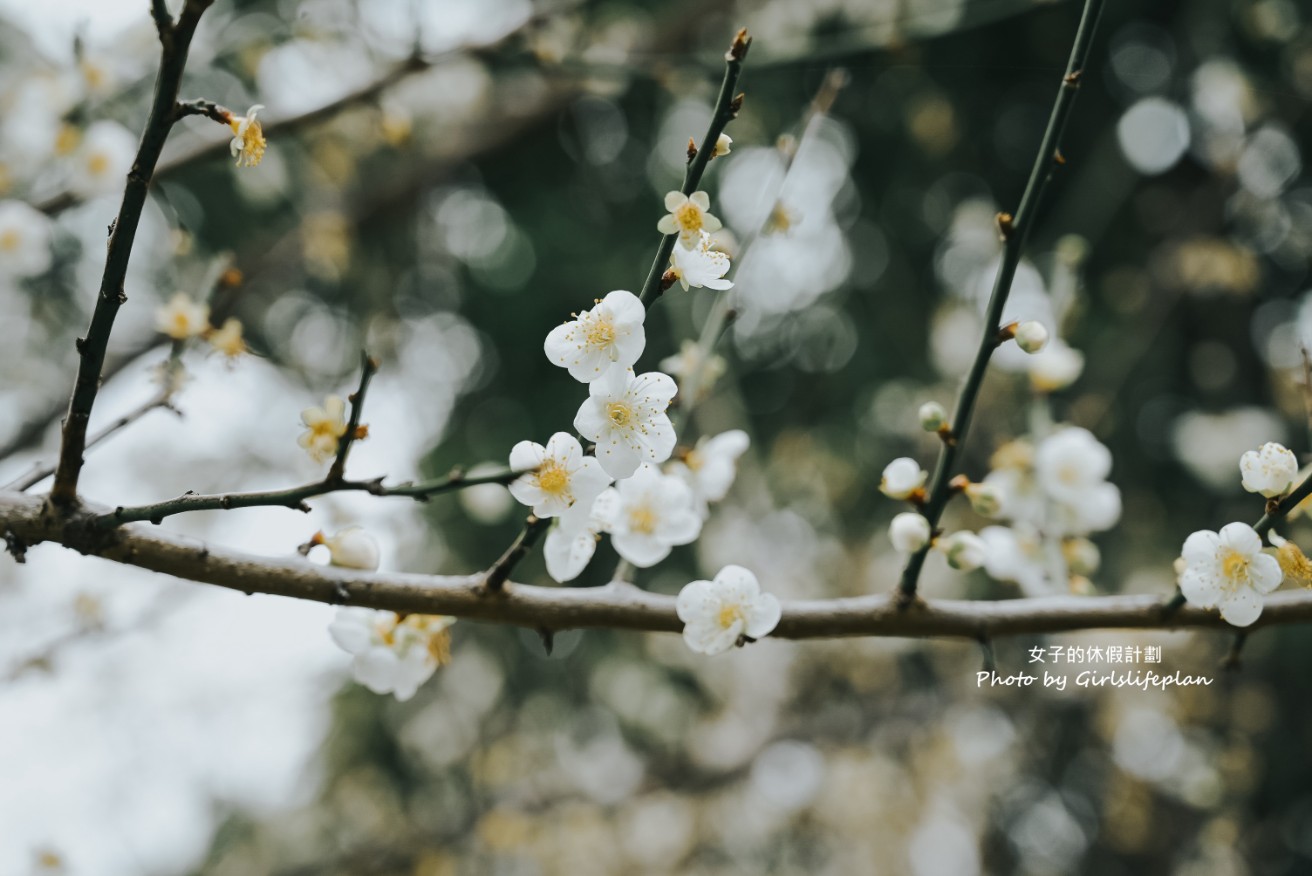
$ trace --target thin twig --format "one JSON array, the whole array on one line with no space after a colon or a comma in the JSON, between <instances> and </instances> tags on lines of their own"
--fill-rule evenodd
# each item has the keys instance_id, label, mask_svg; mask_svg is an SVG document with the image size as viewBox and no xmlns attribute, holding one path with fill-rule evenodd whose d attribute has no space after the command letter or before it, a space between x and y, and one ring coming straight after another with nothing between
<instances>
[{"instance_id":1,"label":"thin twig","mask_svg":"<svg viewBox=\"0 0 1312 876\"><path fill-rule=\"evenodd\" d=\"M728 122L735 118L742 104L742 94L735 94L742 67L751 43L751 38L745 29L739 31L725 56L725 73L706 135L686 168L681 193L689 196L694 193L715 150L718 139ZM664 277L678 234L668 234L663 237L647 278L639 295L639 300L648 305L662 293L662 278Z\"/></svg>"},{"instance_id":2,"label":"thin twig","mask_svg":"<svg viewBox=\"0 0 1312 876\"><path fill-rule=\"evenodd\" d=\"M459 467L444 477L413 483L409 482L390 487L383 484L381 478L368 480L324 480L280 490L210 494L187 493L170 500L147 505L126 507L120 506L109 512L92 517L87 524L94 528L107 529L133 522L147 521L158 524L168 517L193 511L222 510L256 507L283 507L305 511L309 510L304 500L336 492L364 492L381 497L404 497L423 502L436 495L485 484L509 484L523 473L507 469L471 476Z\"/></svg>"},{"instance_id":3,"label":"thin twig","mask_svg":"<svg viewBox=\"0 0 1312 876\"><path fill-rule=\"evenodd\" d=\"M527 556L540 536L550 526L551 518L539 518L530 514L524 527L515 540L484 577L484 586L491 591L500 591L518 563Z\"/></svg>"},{"instance_id":4,"label":"thin twig","mask_svg":"<svg viewBox=\"0 0 1312 876\"><path fill-rule=\"evenodd\" d=\"M343 479L348 455L353 444L367 432L367 427L361 427L361 419L367 391L372 378L379 368L379 361L363 351L360 381L357 390L349 398L351 408L345 431L340 438L338 450L325 481L332 484Z\"/></svg>"},{"instance_id":5,"label":"thin twig","mask_svg":"<svg viewBox=\"0 0 1312 876\"><path fill-rule=\"evenodd\" d=\"M105 354L118 310L126 300L124 283L138 226L158 159L175 119L178 93L191 41L201 17L214 0L187 0L175 25L161 33L161 59L152 106L109 238L105 267L87 336L78 342L79 368L63 429L60 456L51 493L52 503L66 508L75 504L86 441L86 432L101 380Z\"/></svg>"},{"instance_id":6,"label":"thin twig","mask_svg":"<svg viewBox=\"0 0 1312 876\"><path fill-rule=\"evenodd\" d=\"M932 480L921 512L935 529L951 494L949 483L955 473L956 458L965 441L977 398L992 354L998 345L1001 318L1026 240L1033 228L1035 216L1055 167L1064 161L1059 151L1063 133L1077 94L1104 0L1086 0L1066 71L1016 215L999 214L999 227L1004 239L1004 252L986 313L980 346L962 389L950 426L957 441L942 444ZM915 599L919 575L931 546L927 545L909 558L898 586L899 598L904 605Z\"/></svg>"},{"instance_id":7,"label":"thin twig","mask_svg":"<svg viewBox=\"0 0 1312 876\"><path fill-rule=\"evenodd\" d=\"M617 583L591 588L544 587L505 582L494 598L489 598L485 574L449 576L364 572L312 564L299 558L281 559L254 556L163 530L129 526L108 534L94 531L84 521L105 510L93 506L66 516L50 515L39 498L19 493L0 493L0 532L9 532L19 544L57 543L120 563L247 593L264 593L333 604L343 603L406 613L440 614L536 629L605 628L677 633L683 626L675 610L675 597ZM1066 596L993 601L926 600L908 608L900 607L895 595L872 594L858 597L783 602L782 619L770 638L802 639L857 636L946 637L975 641L1006 636L1108 628L1160 630L1188 627L1233 630L1215 611L1186 604L1170 618L1162 618L1160 598L1152 595ZM1312 622L1312 591L1299 589L1265 596L1262 614L1249 630L1277 625Z\"/></svg>"}]
</instances>

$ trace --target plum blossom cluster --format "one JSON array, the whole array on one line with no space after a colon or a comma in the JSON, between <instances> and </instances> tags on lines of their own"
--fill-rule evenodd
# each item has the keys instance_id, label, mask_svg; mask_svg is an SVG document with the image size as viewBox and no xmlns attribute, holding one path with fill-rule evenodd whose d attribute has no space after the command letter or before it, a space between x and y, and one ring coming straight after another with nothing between
<instances>
[{"instance_id":1,"label":"plum blossom cluster","mask_svg":"<svg viewBox=\"0 0 1312 876\"><path fill-rule=\"evenodd\" d=\"M155 311L155 329L178 343L202 337L214 352L223 356L230 362L250 351L243 338L243 327L240 321L234 318L227 318L221 326L217 327L210 324L210 307L205 303L196 301L184 292L177 292Z\"/></svg>"},{"instance_id":2,"label":"plum blossom cluster","mask_svg":"<svg viewBox=\"0 0 1312 876\"><path fill-rule=\"evenodd\" d=\"M1298 546L1270 532L1271 549L1264 549L1262 535L1253 527L1243 522L1230 522L1217 531L1201 530L1193 533L1185 540L1176 567L1180 592L1187 602L1206 608L1217 608L1222 618L1234 626L1245 627L1255 622L1263 610L1263 597L1277 589L1286 577L1307 581L1312 565ZM1245 452L1239 462L1242 486L1246 491L1264 496L1270 503L1291 492L1299 473L1299 463L1294 453L1278 443L1268 442L1258 449Z\"/></svg>"}]
</instances>

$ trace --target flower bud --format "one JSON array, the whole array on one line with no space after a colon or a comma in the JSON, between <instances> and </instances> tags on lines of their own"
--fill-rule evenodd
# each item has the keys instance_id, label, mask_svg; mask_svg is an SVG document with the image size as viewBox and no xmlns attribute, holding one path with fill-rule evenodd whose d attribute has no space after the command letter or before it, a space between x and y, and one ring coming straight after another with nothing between
<instances>
[{"instance_id":1,"label":"flower bud","mask_svg":"<svg viewBox=\"0 0 1312 876\"><path fill-rule=\"evenodd\" d=\"M712 157L714 158L729 154L731 150L732 138L725 134L721 133L717 139L713 149Z\"/></svg>"},{"instance_id":2,"label":"flower bud","mask_svg":"<svg viewBox=\"0 0 1312 876\"><path fill-rule=\"evenodd\" d=\"M987 483L973 483L965 488L965 493L974 511L981 516L991 518L996 517L1001 511L1003 496L1002 492L997 486Z\"/></svg>"},{"instance_id":3,"label":"flower bud","mask_svg":"<svg viewBox=\"0 0 1312 876\"><path fill-rule=\"evenodd\" d=\"M362 527L352 526L338 532L330 538L326 538L321 542L329 549L331 566L369 571L376 571L379 565L380 555L378 544Z\"/></svg>"},{"instance_id":4,"label":"flower bud","mask_svg":"<svg viewBox=\"0 0 1312 876\"><path fill-rule=\"evenodd\" d=\"M1015 340L1020 349L1029 354L1036 354L1045 347L1049 339L1049 334L1044 324L1031 320L1019 323L1015 330Z\"/></svg>"},{"instance_id":5,"label":"flower bud","mask_svg":"<svg viewBox=\"0 0 1312 876\"><path fill-rule=\"evenodd\" d=\"M895 549L901 553L910 554L920 550L929 542L931 535L930 524L924 516L915 512L903 512L893 518L889 527L889 537Z\"/></svg>"},{"instance_id":6,"label":"flower bud","mask_svg":"<svg viewBox=\"0 0 1312 876\"><path fill-rule=\"evenodd\" d=\"M924 403L920 408L918 414L920 424L922 429L927 432L937 432L947 425L947 415L942 405L933 401Z\"/></svg>"},{"instance_id":7,"label":"flower bud","mask_svg":"<svg viewBox=\"0 0 1312 876\"><path fill-rule=\"evenodd\" d=\"M938 546L944 553L950 566L961 571L973 571L984 564L987 553L986 543L974 533L959 531L939 541Z\"/></svg>"},{"instance_id":8,"label":"flower bud","mask_svg":"<svg viewBox=\"0 0 1312 876\"><path fill-rule=\"evenodd\" d=\"M1068 567L1071 573L1078 576L1087 576L1096 572L1100 564L1100 552L1097 546L1087 538L1067 538L1062 544L1062 552Z\"/></svg>"},{"instance_id":9,"label":"flower bud","mask_svg":"<svg viewBox=\"0 0 1312 876\"><path fill-rule=\"evenodd\" d=\"M908 498L926 482L927 475L914 460L904 457L893 460L887 465L881 477L880 488L882 493L892 499L901 500Z\"/></svg>"}]
</instances>

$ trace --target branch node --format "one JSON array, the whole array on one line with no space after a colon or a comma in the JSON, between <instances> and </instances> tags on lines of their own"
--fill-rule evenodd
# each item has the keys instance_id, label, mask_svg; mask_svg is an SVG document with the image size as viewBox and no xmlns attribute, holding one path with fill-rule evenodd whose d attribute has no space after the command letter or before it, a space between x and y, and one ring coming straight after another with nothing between
<instances>
[{"instance_id":1,"label":"branch node","mask_svg":"<svg viewBox=\"0 0 1312 876\"><path fill-rule=\"evenodd\" d=\"M1014 218L1012 214L1005 212L1000 212L995 216L999 231L1000 237L1004 242L1009 239L1014 229Z\"/></svg>"},{"instance_id":2,"label":"branch node","mask_svg":"<svg viewBox=\"0 0 1312 876\"><path fill-rule=\"evenodd\" d=\"M6 548L16 562L22 564L26 562L26 553L28 546L25 541L10 529L5 529L3 536Z\"/></svg>"}]
</instances>

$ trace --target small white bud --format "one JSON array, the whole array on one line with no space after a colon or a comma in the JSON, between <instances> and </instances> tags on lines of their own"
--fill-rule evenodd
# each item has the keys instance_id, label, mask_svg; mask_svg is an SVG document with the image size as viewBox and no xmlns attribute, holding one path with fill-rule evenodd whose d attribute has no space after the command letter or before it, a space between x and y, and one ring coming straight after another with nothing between
<instances>
[{"instance_id":1,"label":"small white bud","mask_svg":"<svg viewBox=\"0 0 1312 876\"><path fill-rule=\"evenodd\" d=\"M1243 488L1248 491L1258 493L1267 498L1274 498L1287 492L1297 477L1299 469L1297 458L1293 452L1277 442L1268 442L1256 451L1244 452L1240 461Z\"/></svg>"},{"instance_id":2,"label":"small white bud","mask_svg":"<svg viewBox=\"0 0 1312 876\"><path fill-rule=\"evenodd\" d=\"M947 415L942 405L933 401L924 403L920 408L918 414L921 427L927 432L937 432L945 426L947 421Z\"/></svg>"},{"instance_id":3,"label":"small white bud","mask_svg":"<svg viewBox=\"0 0 1312 876\"><path fill-rule=\"evenodd\" d=\"M916 512L903 512L895 516L890 523L889 536L894 548L901 553L910 554L920 550L929 542L931 535L930 524L924 516Z\"/></svg>"},{"instance_id":4,"label":"small white bud","mask_svg":"<svg viewBox=\"0 0 1312 876\"><path fill-rule=\"evenodd\" d=\"M908 498L926 482L927 475L914 460L904 457L893 460L887 465L881 476L880 489L882 493L892 499L901 500Z\"/></svg>"},{"instance_id":5,"label":"small white bud","mask_svg":"<svg viewBox=\"0 0 1312 876\"><path fill-rule=\"evenodd\" d=\"M959 531L939 541L937 545L945 554L950 567L962 571L973 571L983 565L987 556L987 548L985 542L978 536L972 532Z\"/></svg>"},{"instance_id":6,"label":"small white bud","mask_svg":"<svg viewBox=\"0 0 1312 876\"><path fill-rule=\"evenodd\" d=\"M718 137L714 147L712 157L714 158L729 154L731 150L732 139L727 134L721 133Z\"/></svg>"},{"instance_id":7,"label":"small white bud","mask_svg":"<svg viewBox=\"0 0 1312 876\"><path fill-rule=\"evenodd\" d=\"M1049 334L1044 324L1031 320L1019 323L1015 330L1015 340L1020 349L1029 354L1034 354L1039 352L1048 344Z\"/></svg>"},{"instance_id":8,"label":"small white bud","mask_svg":"<svg viewBox=\"0 0 1312 876\"><path fill-rule=\"evenodd\" d=\"M329 550L331 566L369 571L376 571L379 565L380 555L378 544L362 527L352 526L338 532L329 538L324 538L322 542Z\"/></svg>"},{"instance_id":9,"label":"small white bud","mask_svg":"<svg viewBox=\"0 0 1312 876\"><path fill-rule=\"evenodd\" d=\"M1100 564L1100 552L1097 546L1086 538L1077 537L1066 539L1062 544L1062 551L1068 567L1071 573L1078 576L1087 576L1096 572Z\"/></svg>"},{"instance_id":10,"label":"small white bud","mask_svg":"<svg viewBox=\"0 0 1312 876\"><path fill-rule=\"evenodd\" d=\"M999 514L1002 504L1002 492L995 485L987 483L973 483L966 487L965 492L973 510L981 516L990 518L995 517Z\"/></svg>"}]
</instances>

